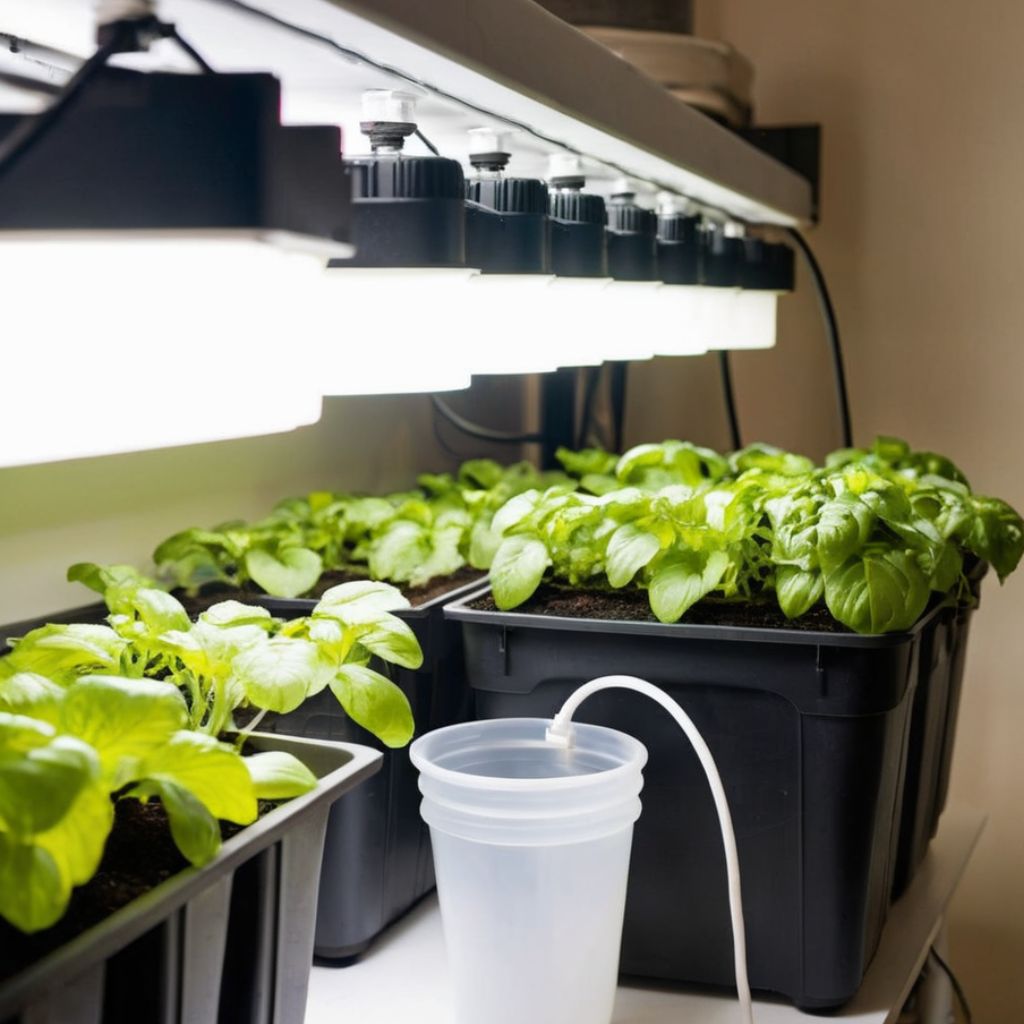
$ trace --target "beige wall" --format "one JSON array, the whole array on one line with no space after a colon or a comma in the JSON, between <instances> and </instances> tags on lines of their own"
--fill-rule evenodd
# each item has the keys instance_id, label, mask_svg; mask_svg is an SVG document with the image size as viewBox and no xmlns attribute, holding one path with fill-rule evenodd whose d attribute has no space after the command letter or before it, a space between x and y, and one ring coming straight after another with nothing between
<instances>
[{"instance_id":1,"label":"beige wall","mask_svg":"<svg viewBox=\"0 0 1024 1024\"><path fill-rule=\"evenodd\" d=\"M450 469L459 461L439 445L432 428L429 398L420 396L328 399L321 423L288 434L45 465L0 469L0 624L88 602L91 596L83 587L65 583L65 568L74 561L123 561L145 565L157 541L181 528L264 514L277 499L315 489L395 489L412 485L417 471ZM451 404L495 427L519 426L523 391L511 378L491 378L468 394L450 396ZM442 426L443 438L457 452L511 457L501 446L480 445ZM156 414L188 415L186 406ZM67 414L67 430L74 431L74 416Z\"/></svg>"},{"instance_id":2,"label":"beige wall","mask_svg":"<svg viewBox=\"0 0 1024 1024\"><path fill-rule=\"evenodd\" d=\"M728 39L753 60L757 71L756 101L759 119L766 123L821 121L825 132L823 215L813 240L831 280L845 335L857 440L864 442L879 430L905 435L915 444L947 452L963 465L976 488L1024 506L1024 115L1024 5L1017 0L991 0L971 5L945 0L699 0L699 34ZM981 1023L1008 1024L1024 1019L1024 677L1024 572L1001 588L990 580L972 636L951 798L989 809L990 826L952 910L952 952ZM738 360L740 406L757 434L816 451L834 428L813 303L807 295L794 299L778 352Z\"/></svg>"}]
</instances>

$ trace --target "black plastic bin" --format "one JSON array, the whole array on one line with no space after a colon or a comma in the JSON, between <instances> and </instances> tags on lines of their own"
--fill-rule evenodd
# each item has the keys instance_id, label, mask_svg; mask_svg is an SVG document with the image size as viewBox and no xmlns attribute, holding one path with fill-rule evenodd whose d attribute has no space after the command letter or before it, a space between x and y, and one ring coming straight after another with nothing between
<instances>
[{"instance_id":1,"label":"black plastic bin","mask_svg":"<svg viewBox=\"0 0 1024 1024\"><path fill-rule=\"evenodd\" d=\"M364 747L325 744L254 733L248 741L255 750L287 750L305 763L320 779L316 789L268 811L261 819L225 841L216 857L202 868L186 868L15 975L0 983L0 1020L7 1024L290 1024L304 1020L313 941L314 905L312 889L319 871L329 806L342 794L360 786L377 768L381 755Z\"/></svg>"},{"instance_id":2,"label":"black plastic bin","mask_svg":"<svg viewBox=\"0 0 1024 1024\"><path fill-rule=\"evenodd\" d=\"M330 813L320 882L315 948L316 955L325 960L346 961L364 952L379 934L435 886L429 834L419 815L418 776L405 749L390 750L346 716L332 693L327 689L292 713L281 716L268 715L259 726L264 731L363 744L384 751L382 771L335 804ZM479 579L415 607L394 613L412 628L424 652L424 664L418 671L401 668L375 660L373 667L389 676L404 692L412 708L417 734L466 719L469 708L469 692L465 682L461 629L444 619L443 606L454 598L480 591L485 583ZM253 597L254 601L284 619L310 614L315 600Z\"/></svg>"},{"instance_id":3,"label":"black plastic bin","mask_svg":"<svg viewBox=\"0 0 1024 1024\"><path fill-rule=\"evenodd\" d=\"M911 882L936 832L947 798L971 618L980 598L980 586L988 567L982 563L968 573L975 603L945 608L928 622L921 632L919 676L911 712L906 778L893 883L893 898L898 898Z\"/></svg>"},{"instance_id":4,"label":"black plastic bin","mask_svg":"<svg viewBox=\"0 0 1024 1024\"><path fill-rule=\"evenodd\" d=\"M805 1010L839 1007L853 996L876 949L888 907L896 852L910 720L922 635L945 611L935 607L909 633L870 637L846 633L571 619L468 608L475 595L449 604L444 614L463 625L467 670L478 717L551 716L578 685L599 675L636 675L663 687L685 707L709 744L722 776L734 820L741 863L751 985L780 993ZM730 986L734 978L724 858L715 809L700 764L670 717L638 694L612 691L595 695L582 706L579 719L624 730L644 742L650 753L632 855L621 961L622 972L668 980Z\"/></svg>"}]
</instances>

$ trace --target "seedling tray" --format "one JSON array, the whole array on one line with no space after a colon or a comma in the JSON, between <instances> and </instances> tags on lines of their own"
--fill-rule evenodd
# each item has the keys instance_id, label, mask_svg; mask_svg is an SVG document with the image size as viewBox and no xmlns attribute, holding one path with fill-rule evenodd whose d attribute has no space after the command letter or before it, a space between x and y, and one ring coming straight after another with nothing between
<instances>
[{"instance_id":1,"label":"seedling tray","mask_svg":"<svg viewBox=\"0 0 1024 1024\"><path fill-rule=\"evenodd\" d=\"M300 758L320 779L316 790L276 807L224 843L215 859L203 867L183 870L0 986L0 1020L8 1024L35 1024L41 1020L71 1024L293 1024L304 1019L314 931L315 893L330 805L379 770L380 752L356 745L320 742L254 733L247 742L256 750L285 750Z\"/></svg>"},{"instance_id":2,"label":"seedling tray","mask_svg":"<svg viewBox=\"0 0 1024 1024\"><path fill-rule=\"evenodd\" d=\"M578 685L597 676L619 673L639 676L661 686L681 703L706 738L721 772L735 823L742 875L751 982L756 988L781 993L803 1009L838 1008L856 992L877 945L889 902L897 848L910 722L923 635L946 609L934 607L907 633L878 636L796 630L580 619L472 609L467 597L446 606L445 615L463 625L467 672L478 718L551 716ZM621 961L624 974L726 986L734 984L724 856L714 808L700 764L667 715L634 693L612 691L596 695L582 706L580 719L625 730L645 743L650 754L633 848Z\"/></svg>"},{"instance_id":3,"label":"seedling tray","mask_svg":"<svg viewBox=\"0 0 1024 1024\"><path fill-rule=\"evenodd\" d=\"M283 716L268 716L261 725L268 731L364 744L383 751L383 767L378 775L334 806L329 819L320 884L315 950L317 957L335 962L347 962L365 951L379 934L435 886L428 830L419 816L418 776L405 749L390 750L347 717L329 689L306 702L299 710ZM480 591L486 584L479 579L412 608L396 611L397 616L407 622L423 648L424 662L420 670L404 669L376 660L373 665L403 690L412 708L417 734L466 719L470 701L465 679L461 628L444 620L443 609L448 601ZM253 598L277 616L287 619L309 614L317 602L310 599Z\"/></svg>"}]
</instances>

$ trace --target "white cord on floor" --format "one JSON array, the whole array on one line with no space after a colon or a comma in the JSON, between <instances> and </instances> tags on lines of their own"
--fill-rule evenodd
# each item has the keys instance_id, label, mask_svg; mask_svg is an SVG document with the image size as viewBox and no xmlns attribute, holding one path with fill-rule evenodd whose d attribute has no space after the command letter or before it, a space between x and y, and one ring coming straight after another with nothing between
<instances>
[{"instance_id":1,"label":"white cord on floor","mask_svg":"<svg viewBox=\"0 0 1024 1024\"><path fill-rule=\"evenodd\" d=\"M572 746L571 718L582 702L596 692L611 688L627 689L643 694L662 706L684 731L703 767L712 793L720 825L726 860L730 909L733 938L736 982L743 1024L753 1024L753 1012L747 970L745 932L742 904L738 855L731 816L722 782L712 755L699 731L679 704L654 685L639 678L622 675L614 675L595 679L578 688L566 701L556 716L547 734L547 740L563 746Z\"/></svg>"}]
</instances>

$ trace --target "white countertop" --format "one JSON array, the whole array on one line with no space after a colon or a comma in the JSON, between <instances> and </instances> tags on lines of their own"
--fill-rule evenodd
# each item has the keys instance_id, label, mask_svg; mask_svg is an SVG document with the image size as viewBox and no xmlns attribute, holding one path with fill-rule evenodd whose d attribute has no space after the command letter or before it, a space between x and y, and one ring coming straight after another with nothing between
<instances>
[{"instance_id":1,"label":"white countertop","mask_svg":"<svg viewBox=\"0 0 1024 1024\"><path fill-rule=\"evenodd\" d=\"M348 968L313 967L311 979L306 1024L451 1024L447 965L436 898L432 895L381 937L362 959ZM893 1024L942 923L943 914L962 876L986 821L982 812L964 808L949 808L914 882L902 899L891 908L880 946L857 997L842 1011L829 1018L855 1024ZM685 1021L689 1024L733 1024L738 1020L737 1003L725 993L709 994L675 986L631 983L619 987L613 1024L665 1024ZM802 1021L822 1021L823 1017L804 1014L781 1002L763 999L756 1001L755 1024L795 1024Z\"/></svg>"}]
</instances>

